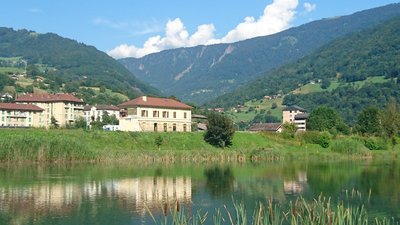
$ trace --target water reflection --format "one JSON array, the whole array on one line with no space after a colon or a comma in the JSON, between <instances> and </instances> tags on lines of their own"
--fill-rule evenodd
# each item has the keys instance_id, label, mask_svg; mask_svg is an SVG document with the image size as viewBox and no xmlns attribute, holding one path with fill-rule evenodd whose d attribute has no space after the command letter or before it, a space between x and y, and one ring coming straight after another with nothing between
<instances>
[{"instance_id":1,"label":"water reflection","mask_svg":"<svg viewBox=\"0 0 400 225\"><path fill-rule=\"evenodd\" d=\"M231 195L234 190L234 176L232 171L230 167L223 168L218 166L215 166L215 167L207 169L204 170L204 174L206 177L206 186L210 193L214 196L222 196Z\"/></svg>"}]
</instances>

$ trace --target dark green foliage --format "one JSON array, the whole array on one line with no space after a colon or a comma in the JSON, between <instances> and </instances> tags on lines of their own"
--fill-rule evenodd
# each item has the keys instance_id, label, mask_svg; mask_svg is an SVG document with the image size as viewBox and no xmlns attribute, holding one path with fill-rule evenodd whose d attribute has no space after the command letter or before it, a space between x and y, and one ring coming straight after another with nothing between
<instances>
[{"instance_id":1,"label":"dark green foliage","mask_svg":"<svg viewBox=\"0 0 400 225\"><path fill-rule=\"evenodd\" d=\"M330 145L331 139L331 135L327 132L308 131L307 132L303 132L299 133L298 138L305 141L307 143L313 144L317 144L324 148L328 148Z\"/></svg>"},{"instance_id":2,"label":"dark green foliage","mask_svg":"<svg viewBox=\"0 0 400 225\"><path fill-rule=\"evenodd\" d=\"M257 114L251 122L251 124L258 123L276 123L281 121L280 119L274 116L267 114Z\"/></svg>"},{"instance_id":3,"label":"dark green foliage","mask_svg":"<svg viewBox=\"0 0 400 225\"><path fill-rule=\"evenodd\" d=\"M317 79L339 79L342 84L357 80L363 80L367 77L372 76L385 76L389 78L395 76L400 70L400 54L398 54L400 46L400 29L400 17L396 17L390 21L373 29L358 32L336 40L310 55L301 59L296 62L267 73L257 79L239 88L234 92L221 96L208 105L210 106L229 107L255 98L260 99L266 95L274 95L281 91L288 93L297 88L299 84L305 84ZM348 121L355 122L356 115L357 111L352 107L353 103L359 109L365 108L367 105L371 105L371 101L381 106L385 103L381 103L382 96L400 96L399 94L396 95L399 89L395 82L391 82L394 86L386 85L386 93L378 88L380 85L371 84L366 92L362 94L357 94L359 88L348 86L342 87L332 92L313 93L300 98L310 103L306 105L299 102L283 103L286 105L296 104L311 109L324 104L334 104L336 109L345 109L345 112L341 112ZM352 98L355 96L359 97L356 99ZM392 90L397 90L394 94ZM307 99L312 98L312 102Z\"/></svg>"},{"instance_id":4,"label":"dark green foliage","mask_svg":"<svg viewBox=\"0 0 400 225\"><path fill-rule=\"evenodd\" d=\"M358 116L356 126L356 130L360 133L364 135L368 134L369 135L378 135L381 133L381 129L380 116L378 108L374 107L368 107L361 111Z\"/></svg>"},{"instance_id":5,"label":"dark green foliage","mask_svg":"<svg viewBox=\"0 0 400 225\"><path fill-rule=\"evenodd\" d=\"M228 147L232 145L232 139L235 132L234 124L230 118L221 114L215 113L213 113L208 115L207 122L207 131L204 136L204 140L210 144L214 146L223 148Z\"/></svg>"},{"instance_id":6,"label":"dark green foliage","mask_svg":"<svg viewBox=\"0 0 400 225\"><path fill-rule=\"evenodd\" d=\"M85 119L83 117L79 117L74 123L74 128L80 129L79 128L85 129L87 126Z\"/></svg>"},{"instance_id":7,"label":"dark green foliage","mask_svg":"<svg viewBox=\"0 0 400 225\"><path fill-rule=\"evenodd\" d=\"M297 128L295 124L293 123L289 123L287 122L283 124L283 129L282 134L284 138L294 138L297 131Z\"/></svg>"},{"instance_id":8,"label":"dark green foliage","mask_svg":"<svg viewBox=\"0 0 400 225\"><path fill-rule=\"evenodd\" d=\"M378 25L400 14L400 5L396 4L364 11L348 16L344 16L332 19L326 19L313 22L272 35L250 39L236 43L175 49L153 54L138 59L132 58L123 59L119 61L141 79L153 85L166 93L180 98L198 103L203 103L225 93L229 93L243 84L258 78L262 74L273 70L287 63L295 61L313 52L333 40L348 34ZM284 90L288 80L307 73L307 77L320 76L325 76L324 71L335 74L331 68L337 63L333 62L323 71L317 71L313 76L307 69L309 65L304 66L304 70L299 71L293 70L288 78L271 79L265 82L255 82L250 86L246 86L246 92L241 94L228 95L213 103L212 107L234 106L239 103L243 103L254 98L261 99L264 93L276 94L278 90ZM189 71L181 77L177 75L184 71ZM324 55L324 60L328 61L329 55ZM294 86L303 82L293 82ZM202 92L200 90L210 90ZM350 61L346 58L346 62Z\"/></svg>"},{"instance_id":9,"label":"dark green foliage","mask_svg":"<svg viewBox=\"0 0 400 225\"><path fill-rule=\"evenodd\" d=\"M312 111L309 117L307 122L307 126L310 130L321 131L329 131L330 133L334 133L338 132L347 134L348 132L349 134L349 129L343 121L342 119L336 110L332 108L326 106L322 106Z\"/></svg>"},{"instance_id":10,"label":"dark green foliage","mask_svg":"<svg viewBox=\"0 0 400 225\"><path fill-rule=\"evenodd\" d=\"M12 85L14 85L15 81L9 78L9 76L4 74L0 73L0 91L2 91L3 90L5 86Z\"/></svg>"},{"instance_id":11,"label":"dark green foliage","mask_svg":"<svg viewBox=\"0 0 400 225\"><path fill-rule=\"evenodd\" d=\"M271 109L276 109L277 108L277 104L275 103L276 102L272 103Z\"/></svg>"},{"instance_id":12,"label":"dark green foliage","mask_svg":"<svg viewBox=\"0 0 400 225\"><path fill-rule=\"evenodd\" d=\"M164 140L162 136L160 135L156 137L154 141L155 144L160 151L161 144L162 145L164 142Z\"/></svg>"},{"instance_id":13,"label":"dark green foliage","mask_svg":"<svg viewBox=\"0 0 400 225\"><path fill-rule=\"evenodd\" d=\"M388 148L388 144L386 140L385 142L385 139L381 137L354 137L353 139L357 140L364 143L364 146L370 150L387 150Z\"/></svg>"},{"instance_id":14,"label":"dark green foliage","mask_svg":"<svg viewBox=\"0 0 400 225\"><path fill-rule=\"evenodd\" d=\"M390 100L383 111L380 118L382 127L384 134L384 136L390 140L391 140L393 145L397 144L395 138L398 134L399 136L400 126L400 107L397 103L395 99L390 99Z\"/></svg>"},{"instance_id":15,"label":"dark green foliage","mask_svg":"<svg viewBox=\"0 0 400 225\"><path fill-rule=\"evenodd\" d=\"M53 116L51 118L51 128L56 129L60 127L59 122L60 121L56 121L58 120Z\"/></svg>"},{"instance_id":16,"label":"dark green foliage","mask_svg":"<svg viewBox=\"0 0 400 225\"><path fill-rule=\"evenodd\" d=\"M329 79L325 78L326 79L322 79L321 86L322 89L326 89L330 87L331 83Z\"/></svg>"},{"instance_id":17,"label":"dark green foliage","mask_svg":"<svg viewBox=\"0 0 400 225\"><path fill-rule=\"evenodd\" d=\"M124 94L137 96L143 93L150 94L160 94L157 90L145 84L137 79L126 69L111 57L91 46L85 45L69 39L63 38L55 34L50 33L44 34L39 34L32 31L24 30L20 30L16 31L8 28L0 28L0 57L21 57L28 61L27 71L29 76L33 76L40 75L54 82L49 82L51 91L59 92L62 83L69 85L70 82L76 82L81 86L92 86L97 87L104 86L114 91ZM41 72L35 64L45 65L45 71ZM67 88L72 88L76 92L76 83L72 86L67 86Z\"/></svg>"}]
</instances>

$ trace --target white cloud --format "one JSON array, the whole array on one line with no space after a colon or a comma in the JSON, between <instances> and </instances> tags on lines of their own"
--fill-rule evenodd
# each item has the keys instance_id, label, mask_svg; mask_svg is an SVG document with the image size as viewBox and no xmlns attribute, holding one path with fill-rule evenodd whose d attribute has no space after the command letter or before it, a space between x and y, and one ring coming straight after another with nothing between
<instances>
[{"instance_id":1,"label":"white cloud","mask_svg":"<svg viewBox=\"0 0 400 225\"><path fill-rule=\"evenodd\" d=\"M303 5L305 12L308 13L314 11L316 8L316 4L308 3L310 2L305 2Z\"/></svg>"},{"instance_id":2,"label":"white cloud","mask_svg":"<svg viewBox=\"0 0 400 225\"><path fill-rule=\"evenodd\" d=\"M198 26L196 32L192 34L188 32L180 18L168 21L166 25L164 37L159 36L161 35L151 37L145 42L143 47L141 48L132 45L124 44L120 45L108 52L109 55L115 58L134 57L141 57L148 54L161 51L167 49L182 47L190 47L198 45L207 45L219 43L230 43L259 36L263 36L279 32L290 27L293 20L296 14L296 9L298 6L298 0L274 0L271 4L267 5L263 14L257 19L250 16L245 18L243 22L239 24L220 39L215 39L215 28L213 24L205 24Z\"/></svg>"}]
</instances>

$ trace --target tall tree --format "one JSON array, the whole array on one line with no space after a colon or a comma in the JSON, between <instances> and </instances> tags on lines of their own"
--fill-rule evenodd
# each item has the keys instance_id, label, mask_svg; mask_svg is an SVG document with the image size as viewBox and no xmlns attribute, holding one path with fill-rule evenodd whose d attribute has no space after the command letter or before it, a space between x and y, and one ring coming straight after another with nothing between
<instances>
[{"instance_id":1,"label":"tall tree","mask_svg":"<svg viewBox=\"0 0 400 225\"><path fill-rule=\"evenodd\" d=\"M382 127L385 137L390 139L394 145L396 142L395 136L398 135L400 127L400 108L396 101L394 99L390 99L383 112L381 115L381 121Z\"/></svg>"},{"instance_id":2,"label":"tall tree","mask_svg":"<svg viewBox=\"0 0 400 225\"><path fill-rule=\"evenodd\" d=\"M312 111L308 119L307 123L307 127L311 130L324 131L328 131L332 133L337 132L346 133L350 132L347 126L336 110L327 106L322 106Z\"/></svg>"},{"instance_id":3,"label":"tall tree","mask_svg":"<svg viewBox=\"0 0 400 225\"><path fill-rule=\"evenodd\" d=\"M228 147L232 145L232 139L235 132L235 130L233 122L230 118L221 114L215 113L211 113L213 114L208 115L207 124L207 131L204 136L204 140L214 146L223 148Z\"/></svg>"},{"instance_id":4,"label":"tall tree","mask_svg":"<svg viewBox=\"0 0 400 225\"><path fill-rule=\"evenodd\" d=\"M378 108L371 106L362 110L359 114L357 120L356 126L356 130L360 133L364 135L366 134L373 135L377 135L381 133L381 129L380 116Z\"/></svg>"}]
</instances>

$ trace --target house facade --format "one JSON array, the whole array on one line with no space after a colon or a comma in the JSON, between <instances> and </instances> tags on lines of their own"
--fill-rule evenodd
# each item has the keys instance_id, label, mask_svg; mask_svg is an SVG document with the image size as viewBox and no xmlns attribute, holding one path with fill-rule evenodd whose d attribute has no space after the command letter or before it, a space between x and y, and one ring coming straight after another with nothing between
<instances>
[{"instance_id":1,"label":"house facade","mask_svg":"<svg viewBox=\"0 0 400 225\"><path fill-rule=\"evenodd\" d=\"M120 108L116 107L118 106L108 105L88 105L84 107L84 117L87 124L88 126L91 122L95 122L99 117L100 121L102 121L103 117L104 114L108 114L110 117L114 115L118 120L120 117Z\"/></svg>"},{"instance_id":2,"label":"house facade","mask_svg":"<svg viewBox=\"0 0 400 225\"><path fill-rule=\"evenodd\" d=\"M1 127L12 127L16 128L31 127L44 127L43 120L43 109L37 106L28 104L3 103L0 104Z\"/></svg>"},{"instance_id":3,"label":"house facade","mask_svg":"<svg viewBox=\"0 0 400 225\"><path fill-rule=\"evenodd\" d=\"M308 114L306 110L300 107L296 106L290 106L283 109L283 117L282 119L283 123L289 122L290 123L294 123L299 131L306 131L306 124L308 116Z\"/></svg>"},{"instance_id":4,"label":"house facade","mask_svg":"<svg viewBox=\"0 0 400 225\"><path fill-rule=\"evenodd\" d=\"M192 107L173 99L142 96L119 105L119 108L125 111L124 115L120 117L119 123L121 131L150 132L191 132L191 111Z\"/></svg>"},{"instance_id":5,"label":"house facade","mask_svg":"<svg viewBox=\"0 0 400 225\"><path fill-rule=\"evenodd\" d=\"M84 116L83 112L83 108L84 102L80 99L76 98L73 94L57 93L59 94L28 94L20 96L15 100L16 103L21 104L28 104L37 106L43 109L42 121L43 127L49 127L51 124L51 118L53 117L56 119L59 126L65 126L69 124L73 124L78 118Z\"/></svg>"}]
</instances>

